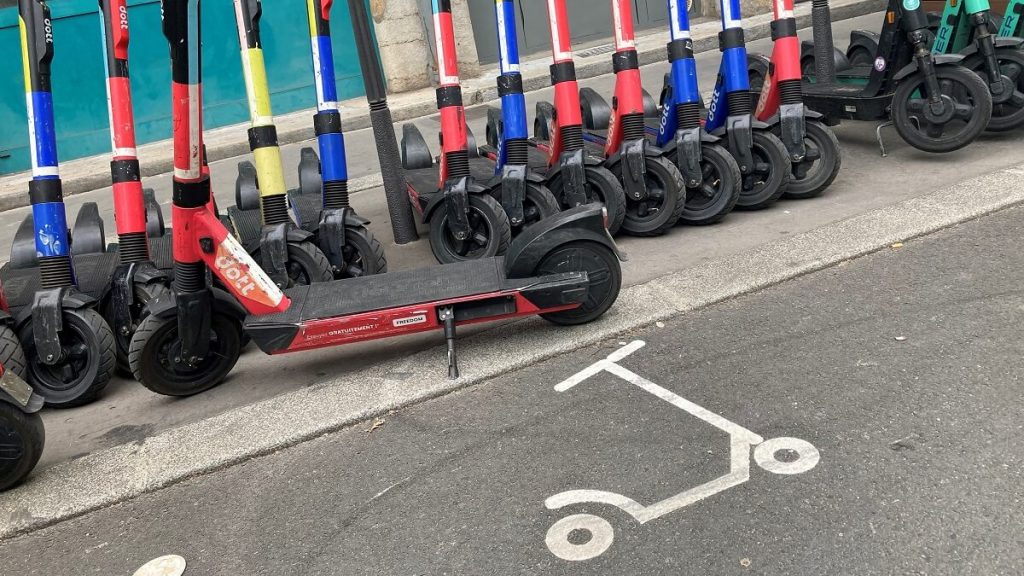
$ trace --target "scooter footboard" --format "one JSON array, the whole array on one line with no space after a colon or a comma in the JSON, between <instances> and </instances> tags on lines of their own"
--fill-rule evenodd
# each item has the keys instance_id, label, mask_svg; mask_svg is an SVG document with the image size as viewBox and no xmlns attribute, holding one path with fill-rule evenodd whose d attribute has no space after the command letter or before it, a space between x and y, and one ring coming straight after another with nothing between
<instances>
[{"instance_id":1,"label":"scooter footboard","mask_svg":"<svg viewBox=\"0 0 1024 576\"><path fill-rule=\"evenodd\" d=\"M505 255L504 267L507 278L524 278L532 276L538 265L544 257L557 247L574 241L591 241L604 245L614 252L621 261L625 259L611 238L605 226L605 212L602 204L587 204L567 210L543 220L526 229L512 241Z\"/></svg>"}]
</instances>

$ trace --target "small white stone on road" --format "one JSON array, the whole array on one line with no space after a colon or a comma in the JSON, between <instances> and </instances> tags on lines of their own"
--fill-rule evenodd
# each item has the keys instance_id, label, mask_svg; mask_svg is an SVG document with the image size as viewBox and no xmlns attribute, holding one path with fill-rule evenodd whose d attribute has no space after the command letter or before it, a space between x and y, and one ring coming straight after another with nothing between
<instances>
[{"instance_id":1,"label":"small white stone on road","mask_svg":"<svg viewBox=\"0 0 1024 576\"><path fill-rule=\"evenodd\" d=\"M666 323L658 321L660 322L656 322L656 326L659 328L664 328Z\"/></svg>"},{"instance_id":2,"label":"small white stone on road","mask_svg":"<svg viewBox=\"0 0 1024 576\"><path fill-rule=\"evenodd\" d=\"M181 576L184 572L186 567L186 563L184 558L178 555L167 555L151 560L137 570L133 576Z\"/></svg>"},{"instance_id":3,"label":"small white stone on road","mask_svg":"<svg viewBox=\"0 0 1024 576\"><path fill-rule=\"evenodd\" d=\"M908 337L904 336L896 336L895 339L896 341L901 342L906 341Z\"/></svg>"}]
</instances>

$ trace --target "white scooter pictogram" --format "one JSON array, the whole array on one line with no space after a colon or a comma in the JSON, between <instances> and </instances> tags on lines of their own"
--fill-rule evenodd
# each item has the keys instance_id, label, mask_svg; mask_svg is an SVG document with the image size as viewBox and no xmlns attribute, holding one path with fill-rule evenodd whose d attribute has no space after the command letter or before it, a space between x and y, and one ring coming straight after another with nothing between
<instances>
[{"instance_id":1,"label":"white scooter pictogram","mask_svg":"<svg viewBox=\"0 0 1024 576\"><path fill-rule=\"evenodd\" d=\"M815 467L819 460L819 452L811 443L797 438L779 437L765 441L762 437L672 392L618 364L622 360L643 347L646 343L637 339L555 386L556 392L566 392L593 376L603 372L611 373L727 433L730 438L730 469L727 474L653 504L645 506L621 494L598 490L572 490L553 495L545 500L545 505L550 511L581 504L606 504L620 508L642 524L661 517L747 481L750 476L750 453L753 448L753 459L764 470L776 474L791 475L806 472ZM560 519L549 528L545 543L554 555L567 561L583 561L599 556L609 549L614 539L614 531L610 522L594 514L574 514ZM571 541L570 536L575 530L590 533L590 540L578 544ZM785 460L777 458L781 452L788 455Z\"/></svg>"}]
</instances>

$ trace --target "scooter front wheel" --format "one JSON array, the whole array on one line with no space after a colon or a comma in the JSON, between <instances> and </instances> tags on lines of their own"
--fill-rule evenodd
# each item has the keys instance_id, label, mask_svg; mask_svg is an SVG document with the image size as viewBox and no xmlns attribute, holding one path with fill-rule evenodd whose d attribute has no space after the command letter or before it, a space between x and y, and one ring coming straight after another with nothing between
<instances>
[{"instance_id":1,"label":"scooter front wheel","mask_svg":"<svg viewBox=\"0 0 1024 576\"><path fill-rule=\"evenodd\" d=\"M38 413L27 414L17 407L4 401L0 401L0 492L16 486L28 475L38 462L44 447L45 434L42 420Z\"/></svg>"},{"instance_id":2,"label":"scooter front wheel","mask_svg":"<svg viewBox=\"0 0 1024 576\"><path fill-rule=\"evenodd\" d=\"M387 263L384 250L380 243L368 229L362 226L345 227L345 244L342 250L344 261L344 269L335 270L335 278L348 278L359 277L383 273L387 273Z\"/></svg>"},{"instance_id":3,"label":"scooter front wheel","mask_svg":"<svg viewBox=\"0 0 1024 576\"><path fill-rule=\"evenodd\" d=\"M992 116L986 128L988 131L997 132L1012 130L1024 125L1024 54L1018 48L997 48L995 55L1006 92L1004 95L993 95ZM960 64L977 74L987 82L987 76L985 58L979 53L974 53L963 60Z\"/></svg>"},{"instance_id":4,"label":"scooter front wheel","mask_svg":"<svg viewBox=\"0 0 1024 576\"><path fill-rule=\"evenodd\" d=\"M665 158L647 156L645 160L646 167L645 176L646 198L636 201L626 197L625 215L621 229L632 236L655 236L664 234L678 222L685 208L686 198L686 188L681 174L674 164ZM622 161L612 167L613 174L622 181Z\"/></svg>"},{"instance_id":5,"label":"scooter front wheel","mask_svg":"<svg viewBox=\"0 0 1024 576\"><path fill-rule=\"evenodd\" d=\"M334 279L333 269L330 263L319 247L309 240L300 242L289 242L287 246L287 259L285 266L287 277L286 284L280 288L289 288L297 286L305 286L314 283L330 281ZM257 249L252 255L257 262L262 262L260 253Z\"/></svg>"},{"instance_id":6,"label":"scooter front wheel","mask_svg":"<svg viewBox=\"0 0 1024 576\"><path fill-rule=\"evenodd\" d=\"M749 210L756 210L765 208L775 203L785 192L790 181L791 164L784 143L768 130L752 130L752 146L753 166L751 172L742 176L742 189L735 208Z\"/></svg>"},{"instance_id":7,"label":"scooter front wheel","mask_svg":"<svg viewBox=\"0 0 1024 576\"><path fill-rule=\"evenodd\" d=\"M841 167L841 150L834 132L827 126L818 121L806 120L804 140L806 152L804 160L797 164L792 165L792 175L783 197L789 199L805 199L818 196L832 184Z\"/></svg>"},{"instance_id":8,"label":"scooter front wheel","mask_svg":"<svg viewBox=\"0 0 1024 576\"><path fill-rule=\"evenodd\" d=\"M567 310L542 314L542 318L558 325L576 325L588 323L600 317L614 304L620 291L622 275L620 262L615 254L607 246L591 241L574 241L556 247L541 260L534 272L534 276L539 276L586 271L588 276L588 288L587 297L581 306Z\"/></svg>"},{"instance_id":9,"label":"scooter front wheel","mask_svg":"<svg viewBox=\"0 0 1024 576\"><path fill-rule=\"evenodd\" d=\"M80 406L93 401L108 384L114 372L116 361L115 345L113 332L100 314L93 308L63 309L62 328L59 336L62 359L55 364L48 364L38 357L34 337L33 321L29 320L19 329L19 337L28 360L25 380L45 399L47 406L59 408Z\"/></svg>"},{"instance_id":10,"label":"scooter front wheel","mask_svg":"<svg viewBox=\"0 0 1024 576\"><path fill-rule=\"evenodd\" d=\"M132 336L138 324L146 313L146 306L155 299L170 295L169 287L161 283L152 283L148 284L138 283L134 285L134 300L131 306L131 315L134 325L127 331L118 330L114 325L115 315L113 299L109 296L104 300L102 308L103 315L111 328L114 336L116 356L116 366L118 371L128 375L131 374L128 362L128 352Z\"/></svg>"},{"instance_id":11,"label":"scooter front wheel","mask_svg":"<svg viewBox=\"0 0 1024 576\"><path fill-rule=\"evenodd\" d=\"M508 217L496 200L487 194L469 194L469 207L467 216L470 229L469 237L461 240L455 237L449 225L449 218L446 207L443 203L435 212L430 220L430 246L438 262L445 264L496 256L505 252L511 239L511 229Z\"/></svg>"},{"instance_id":12,"label":"scooter front wheel","mask_svg":"<svg viewBox=\"0 0 1024 576\"><path fill-rule=\"evenodd\" d=\"M725 148L716 144L703 144L701 150L702 183L699 187L688 189L685 208L681 217L681 223L692 225L708 225L718 222L733 210L739 198L741 190L741 176L738 164Z\"/></svg>"},{"instance_id":13,"label":"scooter front wheel","mask_svg":"<svg viewBox=\"0 0 1024 576\"><path fill-rule=\"evenodd\" d=\"M129 352L129 363L133 376L148 389L159 394L171 396L188 396L200 393L220 384L237 362L241 348L241 328L238 321L224 314L215 312L211 318L208 354L193 365L184 362L180 356L181 343L178 334L178 319L176 315L160 316L150 315L141 322L131 341Z\"/></svg>"},{"instance_id":14,"label":"scooter front wheel","mask_svg":"<svg viewBox=\"0 0 1024 576\"><path fill-rule=\"evenodd\" d=\"M527 182L525 197L523 204L524 219L523 224L514 230L513 235L546 218L560 212L560 207L558 201L546 186L532 182Z\"/></svg>"},{"instance_id":15,"label":"scooter front wheel","mask_svg":"<svg viewBox=\"0 0 1024 576\"><path fill-rule=\"evenodd\" d=\"M929 102L924 74L919 71L900 81L893 95L891 113L895 129L906 142L919 150L935 153L951 152L969 144L977 138L988 125L992 112L992 98L984 81L974 73L960 65L942 65L934 68L939 85L942 104L939 110L933 109Z\"/></svg>"},{"instance_id":16,"label":"scooter front wheel","mask_svg":"<svg viewBox=\"0 0 1024 576\"><path fill-rule=\"evenodd\" d=\"M615 235L619 232L625 217L625 195L621 184L612 172L603 166L589 165L585 167L585 193L587 202L599 202L603 204L608 214L608 229L610 234ZM560 203L564 209L573 208L564 199L564 180L559 172L548 181L548 188Z\"/></svg>"}]
</instances>

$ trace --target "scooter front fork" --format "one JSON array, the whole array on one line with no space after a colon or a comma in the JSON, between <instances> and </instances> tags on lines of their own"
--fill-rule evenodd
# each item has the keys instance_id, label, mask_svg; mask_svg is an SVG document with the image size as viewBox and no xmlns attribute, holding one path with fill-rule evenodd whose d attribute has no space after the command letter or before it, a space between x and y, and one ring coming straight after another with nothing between
<instances>
[{"instance_id":1,"label":"scooter front fork","mask_svg":"<svg viewBox=\"0 0 1024 576\"><path fill-rule=\"evenodd\" d=\"M726 119L726 131L729 150L739 164L741 175L747 175L753 172L756 168L753 154L752 115L748 112L740 114L729 114ZM744 91L729 94L730 100L733 94L742 94L748 101L749 108L749 94ZM734 110L733 103L730 101L730 111Z\"/></svg>"},{"instance_id":2,"label":"scooter front fork","mask_svg":"<svg viewBox=\"0 0 1024 576\"><path fill-rule=\"evenodd\" d=\"M569 207L575 207L587 204L584 150L577 149L564 151L559 158L560 172L563 183L563 202Z\"/></svg>"},{"instance_id":3,"label":"scooter front fork","mask_svg":"<svg viewBox=\"0 0 1024 576\"><path fill-rule=\"evenodd\" d=\"M971 22L975 30L975 39L978 45L978 49L985 62L985 71L988 80L990 92L995 100L999 100L1009 87L1005 86L996 55L994 38L989 29L989 15L987 11L982 11L970 15Z\"/></svg>"},{"instance_id":4,"label":"scooter front fork","mask_svg":"<svg viewBox=\"0 0 1024 576\"><path fill-rule=\"evenodd\" d=\"M908 33L909 39L914 47L914 57L918 65L918 69L923 75L928 95L928 106L930 115L936 117L943 117L945 106L935 69L935 64L927 44L927 38L923 29L915 29Z\"/></svg>"},{"instance_id":5,"label":"scooter front fork","mask_svg":"<svg viewBox=\"0 0 1024 576\"><path fill-rule=\"evenodd\" d=\"M501 179L502 183L501 194L501 206L508 216L512 226L521 226L525 220L523 204L526 196L527 165L528 159L528 143L525 138L510 139L504 143L505 148L506 160L502 168Z\"/></svg>"},{"instance_id":6,"label":"scooter front fork","mask_svg":"<svg viewBox=\"0 0 1024 576\"><path fill-rule=\"evenodd\" d=\"M468 176L449 177L445 182L443 193L448 219L447 226L456 240L463 241L469 239L471 232L468 216L469 208Z\"/></svg>"},{"instance_id":7,"label":"scooter front fork","mask_svg":"<svg viewBox=\"0 0 1024 576\"><path fill-rule=\"evenodd\" d=\"M641 201L647 198L648 194L646 183L646 149L648 142L644 134L645 129L643 113L633 113L624 115L620 118L623 139L619 149L622 166L622 175L623 187L627 198L636 201Z\"/></svg>"}]
</instances>

